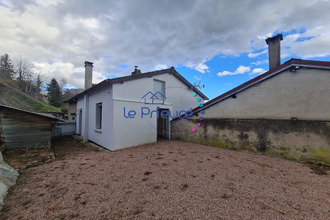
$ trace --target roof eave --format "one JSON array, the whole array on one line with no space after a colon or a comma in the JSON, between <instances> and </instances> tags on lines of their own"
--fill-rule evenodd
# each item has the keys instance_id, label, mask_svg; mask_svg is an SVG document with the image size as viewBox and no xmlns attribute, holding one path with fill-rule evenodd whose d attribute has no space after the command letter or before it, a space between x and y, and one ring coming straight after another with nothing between
<instances>
[{"instance_id":1,"label":"roof eave","mask_svg":"<svg viewBox=\"0 0 330 220\"><path fill-rule=\"evenodd\" d=\"M134 75L135 76L130 75L122 77L110 79L107 79L92 87L78 94L70 99L65 101L65 103L76 103L80 97L89 92L98 88L102 88L102 86L113 84L122 83L126 82L124 81L134 80L146 77L151 77L157 75L165 74L166 73L173 74L183 83L199 95L205 100L209 100L210 99L206 96L188 81L179 73L176 71L174 67L171 67L171 68L160 70Z\"/></svg>"},{"instance_id":2,"label":"roof eave","mask_svg":"<svg viewBox=\"0 0 330 220\"><path fill-rule=\"evenodd\" d=\"M318 61L312 61L296 59L292 59L290 60L289 60L283 64L277 67L272 70L268 71L253 79L252 80L254 80L260 77L259 79L251 83L248 82L252 81L250 80L230 90L211 100L207 103L205 103L203 107L197 107L193 109L193 113L197 113L219 102L247 89L261 82L293 67L313 68L318 69L330 69L330 62ZM241 88L238 88L243 85L247 84ZM179 119L175 118L174 121Z\"/></svg>"}]
</instances>

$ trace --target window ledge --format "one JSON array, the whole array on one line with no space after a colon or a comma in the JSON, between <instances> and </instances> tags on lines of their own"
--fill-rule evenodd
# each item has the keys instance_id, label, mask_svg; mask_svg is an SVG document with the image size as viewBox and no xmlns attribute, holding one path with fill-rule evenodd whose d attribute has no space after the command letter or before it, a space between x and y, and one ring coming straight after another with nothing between
<instances>
[{"instance_id":1,"label":"window ledge","mask_svg":"<svg viewBox=\"0 0 330 220\"><path fill-rule=\"evenodd\" d=\"M100 129L95 129L95 132L102 133L102 130Z\"/></svg>"}]
</instances>

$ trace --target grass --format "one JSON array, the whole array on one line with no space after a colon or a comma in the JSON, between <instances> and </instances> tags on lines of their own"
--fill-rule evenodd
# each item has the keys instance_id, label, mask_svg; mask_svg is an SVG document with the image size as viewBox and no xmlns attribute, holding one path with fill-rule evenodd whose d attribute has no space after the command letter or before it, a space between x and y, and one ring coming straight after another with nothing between
<instances>
[{"instance_id":1,"label":"grass","mask_svg":"<svg viewBox=\"0 0 330 220\"><path fill-rule=\"evenodd\" d=\"M41 100L39 100L24 93L15 88L14 88L3 83L0 83L0 103L10 106L26 110L42 111L47 112L61 112L61 109L53 106Z\"/></svg>"}]
</instances>

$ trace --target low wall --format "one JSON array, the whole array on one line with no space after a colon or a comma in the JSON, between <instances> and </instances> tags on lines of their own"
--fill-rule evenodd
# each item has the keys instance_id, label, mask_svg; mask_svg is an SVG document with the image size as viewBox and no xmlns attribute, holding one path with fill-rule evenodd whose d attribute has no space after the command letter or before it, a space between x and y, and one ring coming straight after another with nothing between
<instances>
[{"instance_id":1,"label":"low wall","mask_svg":"<svg viewBox=\"0 0 330 220\"><path fill-rule=\"evenodd\" d=\"M235 150L255 152L259 152L266 155L277 156L293 160L319 163L330 166L330 121L313 121L291 120L277 120L255 119L210 119L205 119L201 122L195 119L184 119L171 124L171 139L181 140L185 141L213 146ZM201 123L200 127L195 126L197 122ZM192 132L192 128L196 128L196 132Z\"/></svg>"}]
</instances>

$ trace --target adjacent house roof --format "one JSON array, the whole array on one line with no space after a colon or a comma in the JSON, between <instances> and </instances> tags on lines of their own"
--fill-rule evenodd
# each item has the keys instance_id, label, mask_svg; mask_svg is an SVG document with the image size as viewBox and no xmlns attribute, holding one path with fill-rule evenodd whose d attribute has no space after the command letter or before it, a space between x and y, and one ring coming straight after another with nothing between
<instances>
[{"instance_id":1,"label":"adjacent house roof","mask_svg":"<svg viewBox=\"0 0 330 220\"><path fill-rule=\"evenodd\" d=\"M231 97L235 98L237 93L241 92L257 84L277 75L289 69L292 73L293 72L300 68L326 69L330 70L330 62L324 61L315 61L309 60L293 59L293 58L282 64L273 68L270 70L244 83L228 91L205 103L203 107L199 107L199 106L193 109L193 113L197 113L204 109L208 108L211 106L228 98ZM180 117L173 119L174 120L178 120L179 118ZM182 114L181 119L183 116Z\"/></svg>"},{"instance_id":2,"label":"adjacent house roof","mask_svg":"<svg viewBox=\"0 0 330 220\"><path fill-rule=\"evenodd\" d=\"M0 105L0 111L2 107L3 108L8 110L17 111L21 112L35 115L39 117L41 117L52 120L58 120L65 121L55 116L51 113L45 113L37 112L26 110L21 109L5 105L1 104Z\"/></svg>"},{"instance_id":3,"label":"adjacent house roof","mask_svg":"<svg viewBox=\"0 0 330 220\"><path fill-rule=\"evenodd\" d=\"M176 71L174 67L170 67L172 68L155 71L138 74L131 75L127 76L110 79L107 79L92 87L78 94L72 98L64 102L68 102L71 103L76 102L78 98L82 97L85 94L95 90L106 86L112 84L122 83L126 81L136 80L142 78L151 77L167 73L171 74L181 81L183 83L189 88L195 92L205 100L209 100L207 96L206 96L188 81L180 74Z\"/></svg>"}]
</instances>

